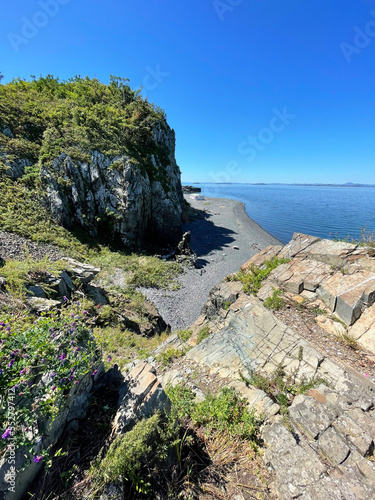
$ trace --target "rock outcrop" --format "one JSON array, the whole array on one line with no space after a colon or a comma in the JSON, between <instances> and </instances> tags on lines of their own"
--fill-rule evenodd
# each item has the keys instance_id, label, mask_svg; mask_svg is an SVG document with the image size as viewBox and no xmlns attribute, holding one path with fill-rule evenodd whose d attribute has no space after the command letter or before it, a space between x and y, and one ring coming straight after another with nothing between
<instances>
[{"instance_id":1,"label":"rock outcrop","mask_svg":"<svg viewBox=\"0 0 375 500\"><path fill-rule=\"evenodd\" d=\"M313 344L299 334L298 323L294 329L284 323L283 318L264 305L264 300L279 290L286 302L317 311L316 324L326 328L332 338L334 333L341 339L355 337L363 350L359 355L361 364L365 356L371 365L375 352L374 308L375 292L375 262L373 249L340 242L334 242L295 233L293 240L284 247L267 247L242 267L245 271L254 266L262 269L264 261L276 256L291 259L272 270L256 297L244 293L240 281L225 281L214 288L200 318L192 325L193 335L185 344L175 335L168 339L166 346L175 348L188 347L186 357L189 362L235 387L248 399L249 406L265 418L261 431L265 447L263 458L266 465L276 475L275 492L282 500L297 498L316 499L362 499L375 498L375 467L373 462L375 433L375 383L367 373L361 373L345 362L332 357L319 348L319 337ZM290 394L282 412L275 396L252 385L256 373L271 381L280 376L289 384L312 384L299 395ZM179 381L183 376L174 369L163 378ZM203 327L210 333L199 343L198 336Z\"/></svg>"},{"instance_id":2,"label":"rock outcrop","mask_svg":"<svg viewBox=\"0 0 375 500\"><path fill-rule=\"evenodd\" d=\"M147 170L143 165L126 155L110 158L97 151L92 152L90 162L74 162L67 154L62 154L54 160L52 166L42 168L41 176L46 190L48 204L53 215L59 223L67 227L74 225L81 226L93 236L105 236L127 248L139 247L151 242L164 246L177 244L181 237L181 219L183 199L180 177L180 171L175 159L175 132L165 125L153 131L153 139L157 148L164 153L151 155L153 167Z\"/></svg>"}]
</instances>

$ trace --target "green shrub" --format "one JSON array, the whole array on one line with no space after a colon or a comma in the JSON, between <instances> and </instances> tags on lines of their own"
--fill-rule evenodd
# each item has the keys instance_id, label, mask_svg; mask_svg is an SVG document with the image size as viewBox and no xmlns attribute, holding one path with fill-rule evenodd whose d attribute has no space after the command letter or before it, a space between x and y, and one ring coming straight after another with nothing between
<instances>
[{"instance_id":1,"label":"green shrub","mask_svg":"<svg viewBox=\"0 0 375 500\"><path fill-rule=\"evenodd\" d=\"M210 335L210 331L208 326L205 326L199 330L197 337L197 344L199 344L200 343Z\"/></svg>"},{"instance_id":2,"label":"green shrub","mask_svg":"<svg viewBox=\"0 0 375 500\"><path fill-rule=\"evenodd\" d=\"M268 277L272 270L282 264L289 262L290 259L280 259L275 256L270 260L265 260L260 269L252 264L249 270L245 272L241 270L236 274L231 276L230 280L237 280L243 282L243 292L251 294L256 295L262 285L262 282Z\"/></svg>"},{"instance_id":3,"label":"green shrub","mask_svg":"<svg viewBox=\"0 0 375 500\"><path fill-rule=\"evenodd\" d=\"M280 297L283 294L282 290L278 289L273 289L273 293L271 297L267 297L264 301L264 306L275 311L277 311L283 309L286 305L284 300Z\"/></svg>"},{"instance_id":4,"label":"green shrub","mask_svg":"<svg viewBox=\"0 0 375 500\"><path fill-rule=\"evenodd\" d=\"M181 265L175 262L169 262L158 258L154 256L141 255L134 253L129 254L124 252L116 251L112 251L107 248L102 247L97 255L89 260L95 266L102 268L102 271L99 277L105 278L113 274L118 269L122 269L124 284L127 287L142 287L169 288L177 288L176 278L183 272Z\"/></svg>"},{"instance_id":5,"label":"green shrub","mask_svg":"<svg viewBox=\"0 0 375 500\"><path fill-rule=\"evenodd\" d=\"M195 425L202 426L208 431L225 431L232 435L253 441L257 440L256 439L259 423L252 412L248 408L247 400L244 398L233 388L224 387L220 389L220 392L215 396L208 394L205 400L196 404L193 408L191 414L192 421Z\"/></svg>"},{"instance_id":6,"label":"green shrub","mask_svg":"<svg viewBox=\"0 0 375 500\"><path fill-rule=\"evenodd\" d=\"M177 334L178 338L183 342L185 342L190 339L192 335L192 331L190 330L180 330L182 331L178 331Z\"/></svg>"},{"instance_id":7,"label":"green shrub","mask_svg":"<svg viewBox=\"0 0 375 500\"><path fill-rule=\"evenodd\" d=\"M186 350L182 349L178 349L173 347L167 349L163 352L157 356L156 360L161 363L162 367L169 366L176 359L182 356L186 353Z\"/></svg>"},{"instance_id":8,"label":"green shrub","mask_svg":"<svg viewBox=\"0 0 375 500\"><path fill-rule=\"evenodd\" d=\"M191 415L192 411L195 406L195 396L193 392L190 387L185 384L178 384L173 387L169 385L166 388L166 392L172 404L171 411L173 415L173 418L177 418L181 420Z\"/></svg>"},{"instance_id":9,"label":"green shrub","mask_svg":"<svg viewBox=\"0 0 375 500\"><path fill-rule=\"evenodd\" d=\"M92 468L92 476L95 483L101 490L105 484L109 484L115 482L119 479L129 480L137 493L150 493L150 485L142 472L142 468L148 456L154 453L155 449L155 443L159 437L159 431L160 417L157 413L148 419L142 420L135 425L133 429L123 435L118 435L110 446L106 455L100 462L98 459Z\"/></svg>"}]
</instances>

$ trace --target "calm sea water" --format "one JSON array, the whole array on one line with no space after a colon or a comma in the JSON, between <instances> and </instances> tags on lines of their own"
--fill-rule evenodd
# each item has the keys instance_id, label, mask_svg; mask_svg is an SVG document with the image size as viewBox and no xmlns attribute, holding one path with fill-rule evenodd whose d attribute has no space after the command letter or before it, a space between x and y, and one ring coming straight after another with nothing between
<instances>
[{"instance_id":1,"label":"calm sea water","mask_svg":"<svg viewBox=\"0 0 375 500\"><path fill-rule=\"evenodd\" d=\"M369 232L375 231L375 188L296 186L280 186L266 185L256 186L240 184L193 184L202 188L202 194L206 196L228 198L235 199L245 203L247 214L267 231L286 244L292 237L294 232L299 232L324 238L331 238L336 236L342 238L349 236L358 240L364 225Z\"/></svg>"}]
</instances>

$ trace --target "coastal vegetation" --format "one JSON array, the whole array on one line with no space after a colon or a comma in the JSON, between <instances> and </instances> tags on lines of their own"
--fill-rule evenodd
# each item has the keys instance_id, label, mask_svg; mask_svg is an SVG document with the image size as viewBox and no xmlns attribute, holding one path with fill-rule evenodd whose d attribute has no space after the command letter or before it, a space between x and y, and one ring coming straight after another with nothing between
<instances>
[{"instance_id":1,"label":"coastal vegetation","mask_svg":"<svg viewBox=\"0 0 375 500\"><path fill-rule=\"evenodd\" d=\"M113 442L102 460L99 455L90 472L90 480L95 486L96 495L104 489L106 484L115 484L123 480L131 490L131 497L147 497L160 490L162 483L166 484L168 498L195 498L200 490L200 484L214 474L218 477L224 478L228 471L234 468L237 460L241 458L242 462L251 461L259 442L259 426L261 422L247 407L246 400L232 388L223 388L215 395L209 393L204 401L196 403L194 392L185 384L179 384L174 387L167 387L167 393L171 403L171 409L165 417L156 414L148 419L141 420L131 431L117 437ZM171 451L176 459L176 465L168 468L167 459L171 457Z\"/></svg>"},{"instance_id":2,"label":"coastal vegetation","mask_svg":"<svg viewBox=\"0 0 375 500\"><path fill-rule=\"evenodd\" d=\"M21 158L27 158L36 168L28 174L33 175L42 165L50 165L63 152L76 161L90 161L90 151L97 150L110 157L126 153L153 177L158 175L150 156L156 152L157 146L153 140L152 130L157 125L167 127L165 112L140 96L140 90L132 90L127 79L111 76L108 86L94 78L76 76L66 81L61 81L50 74L45 77L33 78L29 82L19 78L0 86L0 147L7 153L6 161L13 162Z\"/></svg>"},{"instance_id":3,"label":"coastal vegetation","mask_svg":"<svg viewBox=\"0 0 375 500\"><path fill-rule=\"evenodd\" d=\"M245 271L241 270L237 273L228 277L230 281L241 281L243 285L243 292L251 294L256 295L260 289L264 280L268 277L272 270L273 270L280 265L289 262L289 259L283 258L279 258L276 256L269 260L265 260L262 266L258 267L252 264L250 265L249 269Z\"/></svg>"}]
</instances>

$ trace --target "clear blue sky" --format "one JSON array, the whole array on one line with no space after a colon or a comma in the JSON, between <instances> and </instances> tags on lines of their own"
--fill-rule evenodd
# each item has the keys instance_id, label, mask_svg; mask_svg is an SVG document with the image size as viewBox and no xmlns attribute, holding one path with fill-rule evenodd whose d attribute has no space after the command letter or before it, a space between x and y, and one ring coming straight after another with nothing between
<instances>
[{"instance_id":1,"label":"clear blue sky","mask_svg":"<svg viewBox=\"0 0 375 500\"><path fill-rule=\"evenodd\" d=\"M16 0L2 4L0 70L8 81L17 76L24 77L52 74L64 79L77 74L91 76L107 82L110 74L129 78L133 87L144 87L143 94L166 110L169 123L176 131L177 143L176 156L185 182L202 181L259 182L350 182L375 183L375 0L136 0ZM43 15L42 3L48 12Z\"/></svg>"}]
</instances>

